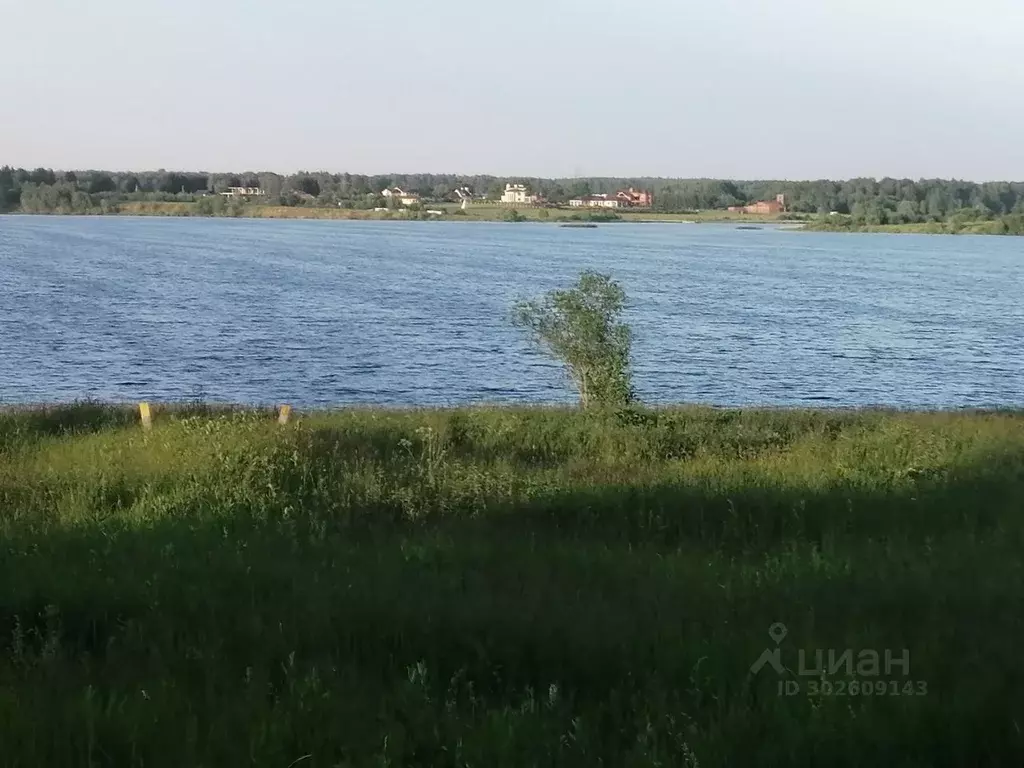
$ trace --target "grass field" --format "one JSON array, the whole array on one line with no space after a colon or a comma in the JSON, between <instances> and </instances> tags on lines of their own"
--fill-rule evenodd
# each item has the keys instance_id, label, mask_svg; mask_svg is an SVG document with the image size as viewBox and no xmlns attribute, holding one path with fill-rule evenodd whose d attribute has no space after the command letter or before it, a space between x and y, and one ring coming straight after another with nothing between
<instances>
[{"instance_id":1,"label":"grass field","mask_svg":"<svg viewBox=\"0 0 1024 768\"><path fill-rule=\"evenodd\" d=\"M514 208L518 214L527 220L552 221L567 220L577 216L607 213L620 216L622 221L645 222L712 222L763 223L781 221L778 216L756 216L732 213L722 210L712 210L688 213L664 213L655 211L633 210L611 210L566 208L558 209L528 208L517 208L503 205L475 205L467 208L464 215L453 215L452 219L463 218L470 220L501 220ZM446 205L438 207L445 207L451 215L458 209L458 205Z\"/></svg>"},{"instance_id":2,"label":"grass field","mask_svg":"<svg viewBox=\"0 0 1024 768\"><path fill-rule=\"evenodd\" d=\"M687 213L665 213L650 211L623 210L610 212L624 222L728 223L737 224L789 223L806 231L857 233L985 235L1019 235L1023 233L1021 215L1016 214L989 221L957 221L876 225L854 224L846 216L834 221L822 221L808 214L798 221L773 214L762 216L732 213L722 210L709 210ZM421 217L418 213L412 216L402 210L387 212L321 207L294 207L247 204L238 209L238 217L265 218L351 220L405 220ZM182 202L135 202L118 203L114 212L121 215L186 217L201 216L196 203ZM462 212L456 203L428 204L429 209L446 211L443 216L434 217L423 214L425 218L442 218L447 221L504 221L514 207L499 205L475 205ZM607 211L565 208L557 209L523 208L514 210L522 221L558 223L576 220L589 214L599 216Z\"/></svg>"},{"instance_id":3,"label":"grass field","mask_svg":"<svg viewBox=\"0 0 1024 768\"><path fill-rule=\"evenodd\" d=\"M382 219L403 220L407 215L402 211L386 212L319 207L296 207L249 204L241 209L240 216L252 218L324 219L337 220L378 220ZM622 221L643 222L710 222L765 223L782 221L778 216L756 216L733 214L726 211L711 210L694 213L662 213L650 211L617 211ZM199 216L195 203L167 202L129 202L119 204L118 212L124 215L181 216ZM445 220L458 221L503 221L514 207L498 205L473 205L462 214L456 204L444 203L425 207L445 211ZM589 213L578 209L556 209L522 208L514 210L526 221L548 221L553 223Z\"/></svg>"},{"instance_id":4,"label":"grass field","mask_svg":"<svg viewBox=\"0 0 1024 768\"><path fill-rule=\"evenodd\" d=\"M907 234L985 235L1024 235L1024 216L1017 214L992 220L968 221L953 221L875 225L855 224L844 218L838 222L824 221L809 221L805 227L808 231Z\"/></svg>"},{"instance_id":5,"label":"grass field","mask_svg":"<svg viewBox=\"0 0 1024 768\"><path fill-rule=\"evenodd\" d=\"M271 413L186 407L158 412L147 434L130 408L82 405L0 412L0 761L4 766L706 766L998 766L1024 762L1024 664L1019 641L1024 635L1024 414L771 411L688 408L596 414L540 408L431 411L356 410L304 415L281 427ZM848 650L858 665L813 675L816 651ZM786 670L750 669L762 653L777 647ZM873 653L907 663L874 669L860 664ZM788 628L778 647L768 628L778 621Z\"/></svg>"}]
</instances>

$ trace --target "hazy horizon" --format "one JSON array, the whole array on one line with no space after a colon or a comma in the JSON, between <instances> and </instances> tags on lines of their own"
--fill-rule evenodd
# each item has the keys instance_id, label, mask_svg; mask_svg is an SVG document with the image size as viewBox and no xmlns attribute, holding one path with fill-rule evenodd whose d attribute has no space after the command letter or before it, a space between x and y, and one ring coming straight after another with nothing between
<instances>
[{"instance_id":1,"label":"hazy horizon","mask_svg":"<svg viewBox=\"0 0 1024 768\"><path fill-rule=\"evenodd\" d=\"M500 180L522 180L541 179L551 181L598 179L628 180L635 179L666 181L711 181L739 183L765 182L792 183L845 182L863 179L879 182L887 178L902 181L922 182L931 181L947 181L974 184L999 183L1023 184L1024 178L1006 178L974 179L955 177L852 176L843 178L719 177L702 176L698 177L630 174L613 175L607 174L597 174L589 176L552 176L520 174L500 174L485 172L424 171L420 170L355 172L345 169L318 168L314 167L283 170L258 168L217 169L181 167L164 168L147 167L125 168L79 167L58 167L50 165L25 165L0 161L0 167L7 166L31 171L40 168L58 173L76 173L99 172L123 174L165 172L186 174L191 173L214 175L273 174L284 177L306 174L325 174L340 175L345 174L369 177L399 177L416 175L470 177L490 177Z\"/></svg>"},{"instance_id":2,"label":"hazy horizon","mask_svg":"<svg viewBox=\"0 0 1024 768\"><path fill-rule=\"evenodd\" d=\"M861 178L956 179L975 182L1024 180L1024 143L1018 138L1024 107L1015 96L1024 77L1018 46L1024 34L1024 4L1008 0L979 0L968 13L953 0L905 0L896 8L881 0L829 7L817 0L779 0L763 7L732 0L689 11L668 0L628 6L609 0L524 1L505 7L453 0L431 6L400 0L374 5L307 0L299 9L261 0L224 0L215 6L195 0L144 8L127 0L107 0L101 7L79 0L0 1L5 16L7 67L0 69L0 164L58 169L315 172L396 175L426 173L535 178L599 177L810 181Z\"/></svg>"}]
</instances>

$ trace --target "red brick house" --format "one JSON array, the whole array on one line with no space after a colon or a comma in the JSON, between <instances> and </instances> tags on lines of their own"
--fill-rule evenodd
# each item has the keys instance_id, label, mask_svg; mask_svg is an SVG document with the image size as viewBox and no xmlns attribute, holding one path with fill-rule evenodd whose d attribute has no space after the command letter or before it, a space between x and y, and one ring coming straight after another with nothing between
<instances>
[{"instance_id":1,"label":"red brick house","mask_svg":"<svg viewBox=\"0 0 1024 768\"><path fill-rule=\"evenodd\" d=\"M653 206L653 193L645 190L634 190L631 186L628 190L624 190L617 192L616 197L621 201L623 206L630 207L649 208Z\"/></svg>"},{"instance_id":2,"label":"red brick house","mask_svg":"<svg viewBox=\"0 0 1024 768\"><path fill-rule=\"evenodd\" d=\"M761 215L772 215L786 212L785 194L778 194L775 200L767 201L759 201L746 206L732 206L728 208L729 212L745 213Z\"/></svg>"}]
</instances>

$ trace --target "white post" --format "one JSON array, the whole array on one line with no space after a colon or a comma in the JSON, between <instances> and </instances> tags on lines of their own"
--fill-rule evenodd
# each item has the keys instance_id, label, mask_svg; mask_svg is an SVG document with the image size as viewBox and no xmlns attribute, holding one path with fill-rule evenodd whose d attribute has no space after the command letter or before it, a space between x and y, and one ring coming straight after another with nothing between
<instances>
[{"instance_id":1,"label":"white post","mask_svg":"<svg viewBox=\"0 0 1024 768\"><path fill-rule=\"evenodd\" d=\"M141 423L144 430L149 431L152 426L151 410L148 402L140 402L139 408Z\"/></svg>"},{"instance_id":2,"label":"white post","mask_svg":"<svg viewBox=\"0 0 1024 768\"><path fill-rule=\"evenodd\" d=\"M292 409L290 405L282 405L279 409L278 423L282 425L288 424L290 417Z\"/></svg>"}]
</instances>

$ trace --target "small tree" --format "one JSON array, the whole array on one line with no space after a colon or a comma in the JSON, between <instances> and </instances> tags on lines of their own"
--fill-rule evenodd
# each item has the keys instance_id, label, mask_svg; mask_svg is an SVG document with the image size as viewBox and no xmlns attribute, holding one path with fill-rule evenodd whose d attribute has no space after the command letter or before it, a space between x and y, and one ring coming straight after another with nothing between
<instances>
[{"instance_id":1,"label":"small tree","mask_svg":"<svg viewBox=\"0 0 1024 768\"><path fill-rule=\"evenodd\" d=\"M536 342L550 355L564 364L579 394L581 407L628 405L634 398L630 367L631 329L619 320L626 301L625 291L610 276L585 270L570 289L552 291L539 300L518 302L513 311L513 323L531 331Z\"/></svg>"}]
</instances>

